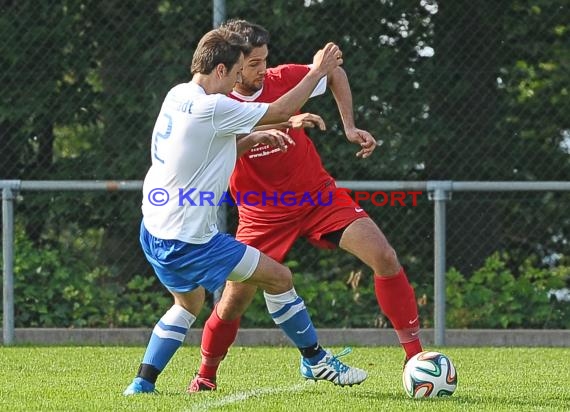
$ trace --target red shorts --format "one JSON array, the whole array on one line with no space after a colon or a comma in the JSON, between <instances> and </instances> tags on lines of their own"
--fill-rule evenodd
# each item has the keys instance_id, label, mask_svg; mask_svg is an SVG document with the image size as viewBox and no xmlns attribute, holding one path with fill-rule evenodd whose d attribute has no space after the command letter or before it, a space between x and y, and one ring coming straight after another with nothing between
<instances>
[{"instance_id":1,"label":"red shorts","mask_svg":"<svg viewBox=\"0 0 570 412\"><path fill-rule=\"evenodd\" d=\"M277 210L272 208L263 212L249 213L240 210L240 218L236 235L236 239L248 245L255 247L278 262L283 262L290 249L298 238L305 237L314 245L321 248L330 249L337 248L335 244L323 238L326 234L344 229L357 219L368 217L366 212L348 196L346 190L338 188L333 184L323 189L322 199L333 199L330 204L305 205L301 207L293 207L289 208L282 206Z\"/></svg>"}]
</instances>

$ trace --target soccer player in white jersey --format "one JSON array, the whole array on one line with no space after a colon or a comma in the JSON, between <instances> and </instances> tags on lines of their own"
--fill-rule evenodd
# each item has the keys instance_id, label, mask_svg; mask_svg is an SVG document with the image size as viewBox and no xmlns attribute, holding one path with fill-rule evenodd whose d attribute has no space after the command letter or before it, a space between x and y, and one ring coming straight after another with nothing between
<instances>
[{"instance_id":1,"label":"soccer player in white jersey","mask_svg":"<svg viewBox=\"0 0 570 412\"><path fill-rule=\"evenodd\" d=\"M174 297L174 305L163 315L154 328L136 377L124 391L125 395L154 392L157 378L181 344L204 303L205 290L214 291L229 280L249 283L263 289L268 310L275 322L301 351L303 357L313 370L314 379L325 379L339 385L360 384L367 376L365 371L345 365L319 345L316 332L302 299L296 294L289 269L255 249L219 232L216 225L217 205L223 197L236 161L236 134L249 134L256 125L285 123L307 99L321 78L342 63L342 54L337 45L329 43L315 55L312 68L298 85L288 93L271 104L238 102L226 96L239 81L247 46L240 35L218 28L209 32L201 39L194 54L191 67L192 81L172 88L164 101L154 129L151 147L152 165L144 179L140 241L146 257L161 282ZM258 143L271 144L284 149L293 142L281 131L256 131L247 138L253 145ZM320 125L323 120L315 116L313 122Z\"/></svg>"}]
</instances>

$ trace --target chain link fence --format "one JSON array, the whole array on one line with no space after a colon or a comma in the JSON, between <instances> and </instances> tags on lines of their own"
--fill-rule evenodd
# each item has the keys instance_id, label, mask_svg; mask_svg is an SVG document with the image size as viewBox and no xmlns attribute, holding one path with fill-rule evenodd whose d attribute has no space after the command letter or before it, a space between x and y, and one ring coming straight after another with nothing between
<instances>
[{"instance_id":1,"label":"chain link fence","mask_svg":"<svg viewBox=\"0 0 570 412\"><path fill-rule=\"evenodd\" d=\"M341 45L353 94L357 126L367 130L384 143L370 159L355 160L356 147L347 143L331 92L308 102L305 109L320 114L327 123L327 133L310 132L328 171L338 180L570 180L570 101L568 78L570 67L569 7L563 0L456 1L452 2L379 0L364 2L356 0L198 1L178 0L128 1L58 0L43 2L5 0L0 3L0 84L4 85L0 102L0 179L43 180L142 179L150 164L150 134L162 100L171 86L188 80L193 49L202 35L225 17L241 17L266 26L272 34L269 66L287 62L310 63L314 52L329 40ZM139 249L140 193L20 192L16 204L16 326L119 326L150 325L156 320L149 312L161 313L170 300L154 279ZM516 277L521 277L521 265L530 258L535 268L552 270L568 265L570 227L567 193L454 193L448 209L448 264L468 278L498 252ZM383 326L385 322L376 309L369 270L353 257L339 251L317 251L301 239L288 256L299 290L308 301L322 297L331 310L314 312L316 325ZM363 205L391 240L417 289L425 325L430 327L433 287L433 207L424 192L416 207L377 207L366 201ZM261 311L249 311L243 326L271 326L271 319ZM104 315L87 303L101 300L115 308ZM235 210L228 210L227 227L233 233L237 222ZM330 290L318 287L316 283L330 284Z\"/></svg>"}]
</instances>

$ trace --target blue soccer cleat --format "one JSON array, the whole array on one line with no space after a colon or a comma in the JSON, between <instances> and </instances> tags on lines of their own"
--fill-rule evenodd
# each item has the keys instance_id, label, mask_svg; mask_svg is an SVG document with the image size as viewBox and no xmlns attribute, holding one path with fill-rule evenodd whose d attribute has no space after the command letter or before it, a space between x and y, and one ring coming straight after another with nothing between
<instances>
[{"instance_id":1,"label":"blue soccer cleat","mask_svg":"<svg viewBox=\"0 0 570 412\"><path fill-rule=\"evenodd\" d=\"M149 393L154 394L158 392L155 389L155 385L139 377L136 377L131 384L127 387L123 393L124 396L128 396L133 395L144 393Z\"/></svg>"},{"instance_id":2,"label":"blue soccer cleat","mask_svg":"<svg viewBox=\"0 0 570 412\"><path fill-rule=\"evenodd\" d=\"M313 365L309 364L305 358L301 358L301 373L304 378L310 380L327 380L336 385L342 386L359 384L367 378L368 374L364 370L346 365L337 358L348 354L353 350L350 348L345 348L342 352L337 355L333 355L330 351L326 350L326 355L317 364Z\"/></svg>"}]
</instances>

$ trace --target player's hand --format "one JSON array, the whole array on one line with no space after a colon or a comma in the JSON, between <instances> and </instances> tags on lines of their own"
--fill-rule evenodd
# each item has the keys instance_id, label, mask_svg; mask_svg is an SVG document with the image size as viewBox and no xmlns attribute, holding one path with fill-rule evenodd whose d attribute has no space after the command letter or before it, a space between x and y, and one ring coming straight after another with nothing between
<instances>
[{"instance_id":1,"label":"player's hand","mask_svg":"<svg viewBox=\"0 0 570 412\"><path fill-rule=\"evenodd\" d=\"M355 127L353 128L345 129L345 133L349 141L356 144L360 145L361 150L356 153L356 157L366 158L370 156L378 145L376 139L368 132L364 130Z\"/></svg>"},{"instance_id":2,"label":"player's hand","mask_svg":"<svg viewBox=\"0 0 570 412\"><path fill-rule=\"evenodd\" d=\"M336 44L330 42L325 45L323 49L319 50L315 55L313 59L313 66L317 71L318 69L323 76L343 63L342 52Z\"/></svg>"},{"instance_id":3,"label":"player's hand","mask_svg":"<svg viewBox=\"0 0 570 412\"><path fill-rule=\"evenodd\" d=\"M294 140L287 134L279 130L275 129L269 129L271 130L257 131L250 134L248 138L252 139L255 144L266 144L270 146L279 148L282 152L286 152L288 148L288 145L295 145Z\"/></svg>"},{"instance_id":4,"label":"player's hand","mask_svg":"<svg viewBox=\"0 0 570 412\"><path fill-rule=\"evenodd\" d=\"M296 115L289 118L288 123L289 123L289 127L297 129L300 128L311 128L318 127L322 131L326 130L325 121L319 116L314 114L308 113L304 113Z\"/></svg>"}]
</instances>

